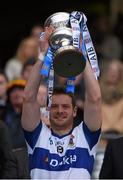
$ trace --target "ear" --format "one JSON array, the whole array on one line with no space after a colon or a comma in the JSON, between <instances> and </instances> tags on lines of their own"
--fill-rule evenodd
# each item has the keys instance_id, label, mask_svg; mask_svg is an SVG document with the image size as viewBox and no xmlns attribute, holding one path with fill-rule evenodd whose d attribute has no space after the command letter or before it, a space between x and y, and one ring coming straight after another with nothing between
<instances>
[{"instance_id":1,"label":"ear","mask_svg":"<svg viewBox=\"0 0 123 180\"><path fill-rule=\"evenodd\" d=\"M77 113L77 106L75 106L73 112L73 116L76 117Z\"/></svg>"}]
</instances>

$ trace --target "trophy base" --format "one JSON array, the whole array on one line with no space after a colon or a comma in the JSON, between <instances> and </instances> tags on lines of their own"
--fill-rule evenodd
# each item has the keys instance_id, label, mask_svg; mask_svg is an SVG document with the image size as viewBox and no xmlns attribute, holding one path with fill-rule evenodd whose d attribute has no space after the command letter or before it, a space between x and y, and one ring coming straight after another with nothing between
<instances>
[{"instance_id":1,"label":"trophy base","mask_svg":"<svg viewBox=\"0 0 123 180\"><path fill-rule=\"evenodd\" d=\"M57 75L68 78L70 77L74 77L80 74L84 69L86 65L86 61L81 51L78 49L72 46L65 46L60 48L55 52L55 56L53 62L54 71Z\"/></svg>"}]
</instances>

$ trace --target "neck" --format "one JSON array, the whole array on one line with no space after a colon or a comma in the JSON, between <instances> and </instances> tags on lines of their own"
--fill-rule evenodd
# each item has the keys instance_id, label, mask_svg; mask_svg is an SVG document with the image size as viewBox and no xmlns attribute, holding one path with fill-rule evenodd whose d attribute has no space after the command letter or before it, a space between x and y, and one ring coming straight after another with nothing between
<instances>
[{"instance_id":1,"label":"neck","mask_svg":"<svg viewBox=\"0 0 123 180\"><path fill-rule=\"evenodd\" d=\"M14 109L16 113L21 113L22 111L22 106L13 106Z\"/></svg>"}]
</instances>

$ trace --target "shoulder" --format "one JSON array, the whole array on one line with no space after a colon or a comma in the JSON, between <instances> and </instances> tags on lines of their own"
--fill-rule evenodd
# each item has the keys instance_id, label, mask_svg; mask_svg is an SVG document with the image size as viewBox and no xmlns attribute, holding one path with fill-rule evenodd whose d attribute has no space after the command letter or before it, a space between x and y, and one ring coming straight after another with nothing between
<instances>
[{"instance_id":1,"label":"shoulder","mask_svg":"<svg viewBox=\"0 0 123 180\"><path fill-rule=\"evenodd\" d=\"M115 152L113 151L120 152L122 149L123 151L123 137L118 137L120 138L113 139L108 141L107 147L108 151L112 151Z\"/></svg>"},{"instance_id":2,"label":"shoulder","mask_svg":"<svg viewBox=\"0 0 123 180\"><path fill-rule=\"evenodd\" d=\"M20 65L21 63L17 58L13 57L14 58L9 59L6 64L6 68L9 66Z\"/></svg>"}]
</instances>

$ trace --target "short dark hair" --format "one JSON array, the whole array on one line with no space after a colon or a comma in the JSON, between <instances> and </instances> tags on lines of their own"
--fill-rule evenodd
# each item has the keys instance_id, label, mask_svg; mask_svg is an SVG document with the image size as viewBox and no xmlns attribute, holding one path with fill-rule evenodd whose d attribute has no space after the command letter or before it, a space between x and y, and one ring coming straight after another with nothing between
<instances>
[{"instance_id":1,"label":"short dark hair","mask_svg":"<svg viewBox=\"0 0 123 180\"><path fill-rule=\"evenodd\" d=\"M27 59L27 60L24 64L22 70L22 72L25 72L23 71L27 68L25 67L32 66L36 63L36 59L34 58L31 58Z\"/></svg>"},{"instance_id":2,"label":"short dark hair","mask_svg":"<svg viewBox=\"0 0 123 180\"><path fill-rule=\"evenodd\" d=\"M72 92L68 92L66 91L66 87L64 86L55 86L53 90L53 94L51 95L60 95L61 94L68 95L70 98L71 96L73 108L74 107L76 106L75 100L75 97L73 93Z\"/></svg>"}]
</instances>

